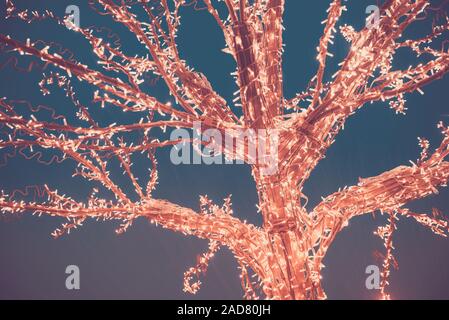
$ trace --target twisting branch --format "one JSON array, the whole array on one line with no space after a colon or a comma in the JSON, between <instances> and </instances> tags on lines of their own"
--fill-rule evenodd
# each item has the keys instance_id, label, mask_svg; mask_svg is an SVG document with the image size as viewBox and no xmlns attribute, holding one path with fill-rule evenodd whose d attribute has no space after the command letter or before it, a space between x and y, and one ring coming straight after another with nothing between
<instances>
[{"instance_id":1,"label":"twisting branch","mask_svg":"<svg viewBox=\"0 0 449 320\"><path fill-rule=\"evenodd\" d=\"M393 255L394 246L393 245L393 235L396 228L396 222L397 218L395 213L390 212L389 215L390 215L389 220L386 226L382 226L378 227L375 233L378 236L383 240L386 253L382 257L383 259L381 275L380 291L381 299L384 300L390 300L390 294L386 293L386 289L389 284L389 278L392 264L397 269L397 264L396 260Z\"/></svg>"},{"instance_id":2,"label":"twisting branch","mask_svg":"<svg viewBox=\"0 0 449 320\"><path fill-rule=\"evenodd\" d=\"M408 214L406 210L400 209L408 202L438 193L438 187L446 186L449 180L449 162L443 160L449 155L449 130L440 123L439 125L444 135L444 139L433 155L426 157L427 150L425 150L419 162L410 166L400 166L374 177L360 179L359 184L335 193L327 197L313 209L312 214L315 220L315 230L319 230L318 236L313 238L313 242L322 241L322 249L321 253L325 253L330 243L323 239L330 239L354 217L364 214L377 211L390 212L398 212L406 216L412 216L418 218L422 224L426 225L434 231L446 228L448 223L433 219L425 220L420 216ZM335 229L335 225L340 226Z\"/></svg>"}]
</instances>

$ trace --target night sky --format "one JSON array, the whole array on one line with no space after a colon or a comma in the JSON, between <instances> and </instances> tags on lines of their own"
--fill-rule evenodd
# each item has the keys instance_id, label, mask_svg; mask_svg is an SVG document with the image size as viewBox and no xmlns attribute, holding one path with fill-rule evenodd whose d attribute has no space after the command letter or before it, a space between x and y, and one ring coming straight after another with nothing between
<instances>
[{"instance_id":1,"label":"night sky","mask_svg":"<svg viewBox=\"0 0 449 320\"><path fill-rule=\"evenodd\" d=\"M196 255L207 249L207 241L181 235L154 226L141 217L123 236L114 234L118 223L87 221L83 227L55 240L49 234L63 222L61 218L37 217L27 214L15 217L0 216L0 299L111 299L239 299L243 296L235 260L227 249L221 249L212 262L198 294L194 296L183 292L183 273L196 263ZM347 121L345 128L311 176L304 190L309 199L309 210L322 199L342 186L356 184L359 177L369 177L416 159L420 152L416 137L427 137L435 148L442 139L436 124L441 120L449 124L448 97L449 76L424 88L425 95L414 93L407 96L407 116L397 115L384 102L367 105ZM234 215L260 226L261 220L256 212L257 194L248 165L172 165L169 159L169 149L158 151L160 184L153 196L198 210L198 196L206 194L219 204L232 193ZM392 272L390 290L393 299L449 299L449 240L440 237L413 221L402 218L394 238L399 270ZM323 273L323 284L329 299L373 299L380 293L365 288L365 267L381 263L372 256L375 250L383 250L382 240L372 234L378 225L385 224L387 216L369 214L352 220L338 236L328 252ZM284 41L286 45L283 64L285 96L290 97L305 88L317 69L316 48L323 29L320 22L325 19L328 0L301 1L286 0ZM182 24L178 40L181 55L191 66L205 74L215 89L230 102L236 86L230 74L236 68L231 56L223 53L224 41L220 30L208 13L188 7L182 9ZM45 183L78 200L86 199L91 186L80 178L71 178L75 164L71 160L48 166L17 156L0 169L0 189L7 191ZM90 66L95 66L95 59L87 42L78 35L48 21L28 25L16 20L5 20L5 0L0 3L0 32L22 41L28 38L60 43L73 52L78 60ZM21 73L7 66L0 70L0 97L48 105L63 114L73 113L74 107L61 90L53 89L54 94L43 98L36 83L42 78L42 72ZM81 11L81 26L105 26L120 35L123 49L128 55L145 54L145 50L123 26L113 22L109 16L100 16L87 7L87 1L15 1L20 8L51 9L62 17L68 4L77 4ZM434 207L449 215L449 188L441 188L439 194L410 204L408 208L428 213ZM340 22L352 24L357 30L364 26L365 8L376 0L351 0ZM114 108L101 109L92 106L98 121L104 124L136 121L134 116L119 112ZM336 56L329 60L328 75L333 74L337 64L347 53L349 44L338 34L330 50ZM81 289L68 291L65 287L65 267L73 264L79 266L81 273ZM149 78L142 88L165 102L170 99L161 81L153 85ZM394 63L394 68L406 68L417 61L408 52L399 52ZM90 105L93 89L85 84L74 84L82 103ZM417 37L431 31L429 22L418 22L404 36ZM118 171L115 176L124 189L131 188ZM142 163L136 162L136 171L143 175L146 171ZM12 55L1 52L0 65ZM26 68L29 57L18 62ZM5 152L0 150L0 160Z\"/></svg>"}]
</instances>

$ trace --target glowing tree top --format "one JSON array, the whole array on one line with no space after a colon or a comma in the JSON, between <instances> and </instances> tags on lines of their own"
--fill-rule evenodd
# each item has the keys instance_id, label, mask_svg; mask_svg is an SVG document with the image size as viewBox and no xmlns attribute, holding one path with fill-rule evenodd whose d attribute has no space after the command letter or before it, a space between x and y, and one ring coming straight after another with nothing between
<instances>
[{"instance_id":1,"label":"glowing tree top","mask_svg":"<svg viewBox=\"0 0 449 320\"><path fill-rule=\"evenodd\" d=\"M220 246L227 246L234 254L241 268L241 279L246 298L293 299L322 299L326 297L321 285L322 260L335 237L353 217L376 211L389 215L388 224L375 232L385 243L380 297L390 298L385 291L391 266L395 265L392 238L399 217L410 217L439 235L447 236L448 224L434 208L432 216L413 212L406 208L407 203L434 193L449 180L449 129L442 123L438 124L443 136L440 146L430 153L428 140L418 139L423 150L417 162L394 168L377 176L361 179L357 185L344 188L326 197L312 210L306 210L307 196L302 192L304 184L350 116L369 102L385 101L399 113L405 113L405 96L444 76L449 71L449 53L444 44L438 48L433 44L448 34L449 20L442 16L424 38L405 40L401 34L416 21L425 19L432 8L427 0L386 0L369 18L370 24L360 30L344 24L339 30L349 43L349 50L336 73L326 80L326 61L334 56L328 50L337 30L337 22L346 9L345 1L331 0L317 49L318 70L306 89L291 99L284 97L282 70L284 0L225 0L221 1L149 0L131 1L89 0L92 9L125 27L142 44L141 55L129 56L112 40L102 36L98 29L81 27L71 15L60 19L50 10L41 12L18 9L11 0L6 0L8 17L32 23L47 19L78 34L89 43L99 65L95 70L79 61L62 48L34 39L15 39L0 33L1 50L11 56L6 65L17 66L16 53L34 57L27 71L42 70L43 77L39 84L43 95L49 95L54 87L64 90L76 110L76 120L64 115L68 107L51 108L0 98L0 148L8 159L17 153L29 158L51 155L51 166L68 159L78 164L72 176L95 182L90 198L80 202L47 186L29 187L24 192L4 191L0 192L0 211L6 214L32 213L63 217L68 221L52 234L57 237L81 225L88 219L121 221L118 233L123 232L140 216L165 228L210 240L209 249L185 275L185 290L194 293L200 288L199 276L207 270L208 263ZM220 207L202 195L198 212L152 196L158 180L155 152L158 148L181 146L192 143L197 151L203 146L225 155L227 159L243 161L251 166L259 198L258 208L263 220L262 227L250 224L233 217L230 198ZM236 64L235 79L239 89L233 102L226 101L214 90L205 75L192 69L181 57L175 40L181 22L180 9L188 5L207 11L221 28L226 46L224 51L233 57ZM76 80L96 88L92 104L140 115L140 121L132 122L114 118L107 124L97 122L89 106L80 102L72 84ZM189 137L166 140L154 139L153 130L196 128L197 123L215 133L205 141ZM163 103L140 88L150 73L157 75L165 84L176 103ZM392 69L396 51L401 48L409 48L422 62L403 70ZM250 152L255 141L275 153L275 170L267 173L267 162L260 159L261 149L255 154ZM111 162L118 162L134 189L123 189L110 174ZM138 157L145 157L149 169L147 176L137 176L132 163ZM218 134L230 141L243 141L243 148L237 148L217 138ZM110 190L115 198L103 196L105 190ZM247 132L264 132L255 138ZM26 196L31 192L39 196L32 199Z\"/></svg>"}]
</instances>

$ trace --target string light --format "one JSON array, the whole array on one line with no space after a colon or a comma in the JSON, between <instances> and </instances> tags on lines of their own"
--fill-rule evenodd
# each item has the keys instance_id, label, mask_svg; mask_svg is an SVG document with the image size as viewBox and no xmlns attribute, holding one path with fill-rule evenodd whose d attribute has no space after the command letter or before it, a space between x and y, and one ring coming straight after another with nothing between
<instances>
[{"instance_id":1,"label":"string light","mask_svg":"<svg viewBox=\"0 0 449 320\"><path fill-rule=\"evenodd\" d=\"M347 8L338 0L332 1L323 24L325 29L317 47L318 70L305 90L289 100L283 96L282 61L284 0L245 1L221 0L229 15L224 19L212 0L204 0L204 6L179 0L173 2L145 0L119 5L110 0L96 0L94 9L126 27L144 47L145 55L127 56L119 43L101 35L101 30L72 25L70 29L88 42L97 59L99 71L79 62L69 51L39 40L28 39L24 43L0 33L2 49L39 58L43 63L45 72L39 86L43 95L50 95L54 87L64 90L76 109L76 121L57 113L55 108L0 98L0 123L7 132L0 137L0 149L14 150L4 156L5 161L17 153L46 164L58 163L70 159L78 164L73 175L97 183L86 202L77 201L48 187L28 186L25 191L0 192L0 211L5 214L29 212L39 215L46 214L67 219L52 235L58 237L80 226L88 219L120 221L117 233L125 232L137 217L145 217L153 223L175 231L209 240L209 250L198 258L197 264L185 273L184 290L196 294L210 262L221 246L227 246L238 261L244 297L250 299L325 299L326 295L321 285L324 256L335 237L355 216L377 211L386 212L390 218L387 226L377 228L376 233L384 242L381 299L391 298L386 291L391 266L396 264L393 254L393 234L400 216L411 218L443 237L448 234L448 224L434 208L433 217L412 212L404 207L408 202L433 194L449 180L449 130L440 122L439 127L445 138L432 155L427 139L418 139L423 150L417 163L398 167L374 177L361 179L357 185L343 188L324 198L312 211L306 208L308 198L302 191L304 184L350 116L368 102L385 101L398 113L407 112L405 94L416 91L424 95L423 86L447 73L449 69L449 52L444 49L433 49L430 43L449 29L449 19L441 25L434 25L430 34L418 40L400 40L406 28L426 12L428 1L392 0L383 5L378 27L356 31L352 26L344 25L338 29L350 45L349 52L329 81L325 81L327 60L335 57L330 51L340 18ZM150 131L157 128L191 128L199 121L204 127L226 132L250 129L276 130L279 134L278 173L264 176L262 164L252 161L251 166L259 197L257 208L263 219L263 226L257 227L233 216L230 197L220 207L204 196L200 198L200 212L151 196L158 183L156 149L178 144L182 141L161 141L150 137ZM231 105L215 91L205 75L192 69L180 57L175 39L181 23L179 12L183 6L193 4L195 9L208 11L222 30L226 46L222 51L234 58L237 68L232 74L238 86ZM73 84L77 80L96 88L92 102L104 109L111 108L139 115L137 122L101 124L96 121L89 108L80 102ZM12 0L7 0L7 16L31 23L47 19L65 28L67 22L49 11L18 11ZM401 48L409 48L418 56L425 55L431 58L405 70L392 70L394 53ZM171 94L170 102L164 103L140 89L150 73L164 81ZM128 177L133 187L132 191L122 189L110 173L112 159L116 160L124 176ZM138 177L133 169L133 160L136 154L147 155L148 175ZM237 152L218 145L229 159L249 159L244 149ZM115 198L111 201L102 196L100 189L110 190ZM138 6L146 16L139 20L133 6ZM129 139L136 132L141 133L138 141ZM18 67L14 56L6 63ZM237 117L235 109L241 109L243 115ZM33 62L28 71L39 67ZM52 154L50 161L45 159L44 154ZM50 65L58 71L46 71Z\"/></svg>"}]
</instances>

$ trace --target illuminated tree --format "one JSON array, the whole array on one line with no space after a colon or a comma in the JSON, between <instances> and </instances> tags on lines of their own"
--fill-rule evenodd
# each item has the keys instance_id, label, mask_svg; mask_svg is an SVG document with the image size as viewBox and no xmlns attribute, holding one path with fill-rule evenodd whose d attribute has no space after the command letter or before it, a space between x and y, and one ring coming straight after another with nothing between
<instances>
[{"instance_id":1,"label":"illuminated tree","mask_svg":"<svg viewBox=\"0 0 449 320\"><path fill-rule=\"evenodd\" d=\"M338 20L346 9L341 0L331 0L317 52L318 69L306 90L289 99L284 98L282 72L282 21L285 0L225 0L221 1L149 0L133 1L89 0L93 9L127 28L143 46L141 56L129 56L107 38L101 38L94 29L80 27L68 16L62 19L51 12L19 11L11 0L6 0L8 17L32 22L48 19L79 34L89 42L100 67L93 69L67 55L65 50L38 40L19 40L0 34L1 50L31 56L42 61L46 71L39 85L44 96L51 93L51 86L62 87L77 109L77 120L70 120L56 110L22 101L0 98L0 147L8 158L18 153L28 158L40 157L43 152L53 155L50 164L69 159L79 164L73 175L98 183L86 201L80 202L47 186L31 187L38 197L29 200L30 187L21 193L3 191L0 195L0 211L6 214L33 213L62 217L68 220L52 234L57 237L81 225L87 219L122 221L117 233L125 232L137 217L144 217L164 228L210 240L209 249L185 275L185 290L194 293L200 288L199 276L206 271L209 261L222 245L232 250L241 268L241 279L246 298L258 298L260 294L269 299L322 299L326 297L321 285L322 260L335 237L354 217L378 211L389 217L387 225L375 231L384 241L386 250L381 277L381 298L390 298L385 291L391 267L394 263L392 237L396 221L401 217L412 218L437 234L447 236L448 224L434 208L432 216L413 212L405 207L408 202L433 194L449 180L449 129L440 123L443 139L435 152L429 152L429 141L418 139L423 150L417 163L397 167L374 177L361 179L357 185L344 188L326 197L312 210L306 210L307 196L302 192L304 184L350 116L369 102L385 101L400 114L405 112L405 96L444 76L449 69L449 51L444 48L432 48L434 40L445 35L449 28L449 21L445 16L442 24L434 24L428 35L420 39L401 40L402 33L417 20L426 19L430 6L427 0L388 0L380 7L378 20L358 31L346 25L339 30L350 44L350 48L338 71L325 81L326 61L332 55L327 48L335 36ZM233 217L230 199L225 199L223 206L214 205L206 196L201 196L199 212L151 196L157 182L155 150L184 143L201 144L207 143L218 149L229 159L246 161L251 167L259 198L258 207L264 223L260 228ZM207 11L222 29L226 47L224 51L234 58L237 68L234 75L239 89L232 106L215 91L202 73L194 71L180 56L175 39L180 23L180 8L187 5ZM198 121L206 129L215 129L224 135L238 140L237 132L259 128L278 137L276 173L266 174L264 163L250 160L248 139L241 153L213 140L199 142L192 138L161 141L150 136L154 129L193 128ZM92 102L106 108L120 108L123 112L139 114L143 117L134 123L124 123L124 119L113 119L114 123L103 125L95 120L88 107L79 102L72 85L74 79L97 88ZM141 86L148 74L155 74L163 80L176 102L173 106L145 93ZM408 47L423 62L404 70L394 70L392 66L396 50ZM133 191L124 189L109 175L111 161L117 161L134 187ZM149 169L148 176L137 177L132 167L134 156L146 155ZM110 191L116 196L114 200L100 196L100 187ZM27 71L34 70L38 62L32 61ZM15 53L7 62L16 66ZM139 200L131 200L134 192Z\"/></svg>"}]
</instances>

